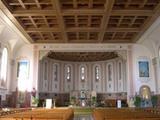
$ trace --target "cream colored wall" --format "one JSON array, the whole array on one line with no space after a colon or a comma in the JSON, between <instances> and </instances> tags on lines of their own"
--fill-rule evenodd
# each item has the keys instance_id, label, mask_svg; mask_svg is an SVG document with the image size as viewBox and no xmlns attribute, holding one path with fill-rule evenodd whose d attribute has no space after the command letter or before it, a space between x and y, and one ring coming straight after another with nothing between
<instances>
[{"instance_id":1,"label":"cream colored wall","mask_svg":"<svg viewBox=\"0 0 160 120\"><path fill-rule=\"evenodd\" d=\"M31 91L34 85L32 85L33 81L33 73L34 75L33 66L34 68L33 59L33 46L31 45L24 45L18 49L14 57L14 66L12 79L11 83L12 81L11 85L12 83L11 90L14 91L15 91L16 88L18 83L17 76L17 65L19 61L23 60L27 60L29 63L29 71L28 84L30 80L32 82L30 82L31 84L29 89L28 87L28 91Z\"/></svg>"},{"instance_id":2,"label":"cream colored wall","mask_svg":"<svg viewBox=\"0 0 160 120\"><path fill-rule=\"evenodd\" d=\"M134 45L132 48L132 54L133 70L133 90L135 94L135 92L139 93L139 90L142 85L146 85L150 87L151 89L151 91L155 92L156 88L155 90L155 81L154 70L152 62L153 55L150 51L149 49L142 45ZM146 78L139 77L139 72L138 61L148 61L149 63L149 76L150 77Z\"/></svg>"},{"instance_id":3,"label":"cream colored wall","mask_svg":"<svg viewBox=\"0 0 160 120\"><path fill-rule=\"evenodd\" d=\"M126 75L125 66L126 68L126 63L122 58L118 58L110 60L105 61L93 62L74 62L60 61L51 59L44 57L40 62L39 73L40 71L39 82L39 92L55 93L66 92L64 93L69 92L73 90L84 90L95 91L98 93L107 93L122 92L126 92L126 78L125 73ZM65 77L65 66L68 66L66 65L70 65L72 69L71 80L70 82L66 82ZM94 66L97 65L100 67L100 79L97 83L95 80L94 74ZM83 83L80 79L80 68L81 66L85 66L86 70L86 78L84 82ZM112 78L112 82L108 81L107 66L108 64L112 64L113 65ZM53 78L54 77L53 70L53 65L56 64L59 66L58 73L59 78L58 81L54 81ZM122 79L118 79L118 63L121 62L122 64ZM45 72L44 66L45 68L45 62L47 65L47 71ZM44 77L45 73L47 73L47 80L43 79L46 77ZM69 85L71 89L69 91L68 87ZM55 86L56 84L57 88L55 88ZM111 86L111 88L108 87Z\"/></svg>"},{"instance_id":4,"label":"cream colored wall","mask_svg":"<svg viewBox=\"0 0 160 120\"><path fill-rule=\"evenodd\" d=\"M0 84L0 94L2 98L3 101L6 100L6 95L11 93L11 87L16 85L11 83L13 82L11 81L14 81L14 77L13 79L14 73L13 74L14 68L14 54L18 51L14 51L20 46L25 44L24 43L22 40L21 41L19 35L8 25L4 19L1 19L5 17L1 17L2 15L1 10L0 12L0 59L1 57L3 48L6 47L8 51L8 59L7 64L8 62L7 69L7 77L6 84L5 86L1 86ZM1 62L1 58L0 60Z\"/></svg>"},{"instance_id":5,"label":"cream colored wall","mask_svg":"<svg viewBox=\"0 0 160 120\"><path fill-rule=\"evenodd\" d=\"M160 46L159 34L160 32L160 17L154 23L145 33L139 40L136 44L73 44L42 44L34 45L26 43L26 39L25 41L23 36L12 23L7 23L7 20L0 10L0 42L2 47L5 46L8 48L9 52L8 68L7 77L7 84L6 88L0 88L0 94L5 100L5 95L16 89L17 85L17 77L16 79L17 71L17 64L18 60L26 59L29 60L30 64L29 79L34 82L31 87L35 87L38 86L40 91L44 87L43 84L37 82L38 78L38 67L39 51L41 50L50 51L48 50L61 51L69 51L67 52L76 51L81 51L86 52L93 51L97 51L101 52L106 51L127 51L126 59L123 62L124 66L123 67L124 72L126 70L123 75L125 77L121 80L118 80L116 75L113 76L114 82L110 84L113 86L110 92L125 91L127 90L129 94L134 95L139 89L141 85L146 85L150 86L151 90L157 93L160 93L160 56L158 56L158 49ZM107 87L108 83L106 73L106 65L109 61L105 62L104 61L98 63L101 67L102 71L101 73L102 77L99 83L93 83L93 75L90 73L88 73L88 80L86 84L87 85L87 89L92 90L96 88L96 85L101 87L98 87L97 92L109 92L109 89ZM150 70L151 68L150 74L151 76L147 82L141 81L137 75L138 70L137 63L139 58L144 58L150 60ZM61 70L64 69L65 64L72 64L74 73L73 80L73 85L74 83L73 89L78 90L80 89L78 80L79 80L78 68L80 63L73 64L69 62L62 63L59 60ZM66 83L64 79L64 71L61 71L59 76L60 82L58 83L59 87L57 91L64 92L68 89L64 87ZM52 92L56 90L51 88L55 85L51 82L52 75L49 75L50 81L51 84L46 85L50 87L46 90ZM91 71L94 64L98 64L96 63L85 63L89 71ZM117 61L110 61L113 64L115 74L117 71ZM123 89L117 86L123 82ZM50 63L48 64L52 65L53 61L49 59ZM42 77L39 77L39 81L43 81ZM38 47L37 52L34 48ZM51 66L47 69L51 70ZM39 66L39 69L44 69ZM3 49L0 49L0 53L1 51ZM43 75L42 73L39 75Z\"/></svg>"},{"instance_id":6,"label":"cream colored wall","mask_svg":"<svg viewBox=\"0 0 160 120\"><path fill-rule=\"evenodd\" d=\"M149 51L151 55L151 63L153 68L152 71L153 69L153 73L154 79L153 79L155 82L155 86L152 87L155 87L155 93L160 94L160 56L158 54L158 50L160 46L160 33L159 35L160 31L160 16L152 25L144 34L140 39L138 43L139 44L140 44L146 47L145 50L146 48L148 52Z\"/></svg>"}]
</instances>

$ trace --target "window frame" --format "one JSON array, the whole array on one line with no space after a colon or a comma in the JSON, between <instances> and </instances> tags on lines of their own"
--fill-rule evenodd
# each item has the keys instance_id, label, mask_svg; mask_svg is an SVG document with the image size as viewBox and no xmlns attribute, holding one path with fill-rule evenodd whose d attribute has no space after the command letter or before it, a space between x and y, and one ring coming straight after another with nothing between
<instances>
[{"instance_id":1,"label":"window frame","mask_svg":"<svg viewBox=\"0 0 160 120\"><path fill-rule=\"evenodd\" d=\"M1 62L1 66L0 70L1 68L0 76L1 86L3 86L4 87L7 80L7 76L8 66L8 60L9 56L8 49L7 47L4 47L2 51ZM4 55L4 53L5 53L5 54ZM2 73L2 71L3 71L3 72Z\"/></svg>"}]
</instances>

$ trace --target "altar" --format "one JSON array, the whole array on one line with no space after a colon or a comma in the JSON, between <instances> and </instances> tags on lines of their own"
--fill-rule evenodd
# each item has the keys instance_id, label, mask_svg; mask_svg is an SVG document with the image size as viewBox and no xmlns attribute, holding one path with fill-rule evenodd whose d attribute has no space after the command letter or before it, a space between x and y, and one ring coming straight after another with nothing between
<instances>
[{"instance_id":1,"label":"altar","mask_svg":"<svg viewBox=\"0 0 160 120\"><path fill-rule=\"evenodd\" d=\"M88 107L92 105L91 102L92 104L93 91L85 90L79 90L75 91L71 91L70 94L70 98L73 99L74 97L74 104L73 102L74 106Z\"/></svg>"}]
</instances>

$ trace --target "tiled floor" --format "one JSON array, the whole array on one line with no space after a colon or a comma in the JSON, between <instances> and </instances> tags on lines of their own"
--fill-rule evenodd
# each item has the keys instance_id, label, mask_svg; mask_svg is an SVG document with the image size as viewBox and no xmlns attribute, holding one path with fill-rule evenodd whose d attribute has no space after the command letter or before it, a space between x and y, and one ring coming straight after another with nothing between
<instances>
[{"instance_id":1,"label":"tiled floor","mask_svg":"<svg viewBox=\"0 0 160 120\"><path fill-rule=\"evenodd\" d=\"M76 115L74 118L74 120L93 120L92 116L90 115Z\"/></svg>"}]
</instances>

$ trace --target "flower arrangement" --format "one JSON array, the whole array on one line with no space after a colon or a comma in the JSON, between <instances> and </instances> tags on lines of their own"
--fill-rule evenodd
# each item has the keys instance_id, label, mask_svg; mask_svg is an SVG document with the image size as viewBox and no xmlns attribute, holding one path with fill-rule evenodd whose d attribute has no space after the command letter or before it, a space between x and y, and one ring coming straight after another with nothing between
<instances>
[{"instance_id":1,"label":"flower arrangement","mask_svg":"<svg viewBox=\"0 0 160 120\"><path fill-rule=\"evenodd\" d=\"M36 89L34 87L31 93L31 102L32 106L37 106L39 102L39 100L36 96Z\"/></svg>"}]
</instances>

